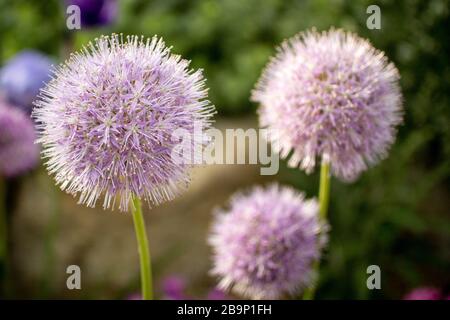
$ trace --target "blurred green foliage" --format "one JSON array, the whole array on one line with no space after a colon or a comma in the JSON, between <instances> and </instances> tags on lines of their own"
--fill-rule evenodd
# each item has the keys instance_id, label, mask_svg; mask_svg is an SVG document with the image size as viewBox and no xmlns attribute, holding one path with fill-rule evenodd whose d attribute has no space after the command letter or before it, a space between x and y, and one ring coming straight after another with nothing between
<instances>
[{"instance_id":1,"label":"blurred green foliage","mask_svg":"<svg viewBox=\"0 0 450 320\"><path fill-rule=\"evenodd\" d=\"M351 30L368 39L378 48L384 51L400 70L405 110L405 124L400 129L398 139L388 159L366 173L355 184L343 184L333 179L330 213L331 237L321 277L319 298L398 298L407 290L417 285L432 284L442 288L449 285L450 255L449 189L450 175L450 45L448 33L450 29L449 0L354 1L334 0L200 0L120 1L119 21L109 28L71 32L65 29L64 11L59 0L36 1L0 0L0 64L23 48L35 48L57 57L61 56L63 47L72 38L77 48L102 33L120 32L126 34L161 35L174 51L192 60L192 66L204 68L210 90L210 98L222 116L237 115L254 112L257 107L249 102L250 91L275 48L282 40L311 27L321 30L333 26ZM283 168L277 179L306 190L309 195L316 195L318 176L306 176L297 170ZM382 272L382 291L369 291L366 287L366 267L372 264L380 265ZM382 30L368 30L366 26L366 8L373 3L381 7Z\"/></svg>"}]
</instances>

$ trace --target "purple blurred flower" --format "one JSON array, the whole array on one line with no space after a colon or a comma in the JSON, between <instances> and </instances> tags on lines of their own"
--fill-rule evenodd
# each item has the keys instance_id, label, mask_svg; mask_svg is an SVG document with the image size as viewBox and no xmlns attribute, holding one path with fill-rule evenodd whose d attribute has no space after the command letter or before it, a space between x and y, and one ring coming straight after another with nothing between
<instances>
[{"instance_id":1,"label":"purple blurred flower","mask_svg":"<svg viewBox=\"0 0 450 320\"><path fill-rule=\"evenodd\" d=\"M367 41L351 33L333 29L326 32L320 33L313 31L302 33L283 43L263 73L252 95L252 100L261 104L259 112L261 126L269 128L269 138L275 150L285 159L293 151L288 164L293 167L299 167L309 173L314 169L318 156L331 163L331 170L334 175L346 181L354 180L360 173L387 156L388 150L395 140L396 128L402 121L401 94L398 81L399 73L393 64L389 63L384 53L376 49Z\"/></svg>"},{"instance_id":2,"label":"purple blurred flower","mask_svg":"<svg viewBox=\"0 0 450 320\"><path fill-rule=\"evenodd\" d=\"M127 37L127 41L116 35L109 37L104 36L89 45L87 50L77 53L56 70L55 76L43 90L34 110L41 136L38 141L42 143L48 169L62 189L74 195L80 194L80 202L93 207L100 196L104 195L103 208L114 208L116 198L119 202L119 210L126 211L133 195L156 205L173 198L189 185L189 165L172 156L177 152L180 142L172 137L174 130L182 129L189 134L191 150L197 150L204 142L203 136L195 133L209 128L214 108L207 100L207 91L204 87L205 82L201 70L193 71L189 69L189 62L171 53L162 40L155 37L145 40L141 37Z\"/></svg>"},{"instance_id":3,"label":"purple blurred flower","mask_svg":"<svg viewBox=\"0 0 450 320\"><path fill-rule=\"evenodd\" d=\"M34 125L30 118L22 111L12 107L0 101L0 176L11 177L17 176L35 167L38 162L39 156L39 147L34 143L35 137Z\"/></svg>"},{"instance_id":4,"label":"purple blurred flower","mask_svg":"<svg viewBox=\"0 0 450 320\"><path fill-rule=\"evenodd\" d=\"M139 293L133 293L129 295L126 298L126 300L142 300L142 295Z\"/></svg>"},{"instance_id":5,"label":"purple blurred flower","mask_svg":"<svg viewBox=\"0 0 450 320\"><path fill-rule=\"evenodd\" d=\"M162 283L162 290L164 295L166 299L173 300L193 300L194 298L185 294L186 288L186 282L184 278L180 276L174 275L165 278ZM206 296L206 300L224 300L229 298L220 290L216 289L212 289Z\"/></svg>"},{"instance_id":6,"label":"purple blurred flower","mask_svg":"<svg viewBox=\"0 0 450 320\"><path fill-rule=\"evenodd\" d=\"M323 227L318 220L318 203L314 200L305 200L304 195L291 188L272 185L267 188L255 187L248 195L238 194L231 199L230 208L217 214L209 241L213 248L214 254L214 266L211 273L220 278L219 288L226 290L231 288L238 294L257 299L275 299L287 293L293 295L310 284L314 277L311 266L313 262L319 258L320 250L324 243L322 235Z\"/></svg>"},{"instance_id":7,"label":"purple blurred flower","mask_svg":"<svg viewBox=\"0 0 450 320\"><path fill-rule=\"evenodd\" d=\"M439 300L442 298L440 290L436 288L432 287L420 287L415 289L414 289L403 298L405 300Z\"/></svg>"},{"instance_id":8,"label":"purple blurred flower","mask_svg":"<svg viewBox=\"0 0 450 320\"><path fill-rule=\"evenodd\" d=\"M47 56L35 51L22 51L9 61L7 63L0 71L0 93L4 94L9 102L20 107L28 113L31 113L32 105L38 94L40 89L50 80L50 77L52 62Z\"/></svg>"},{"instance_id":9,"label":"purple blurred flower","mask_svg":"<svg viewBox=\"0 0 450 320\"><path fill-rule=\"evenodd\" d=\"M186 284L184 278L177 276L171 276L164 279L162 285L162 289L165 297L170 300L181 300L190 299L184 292L186 288Z\"/></svg>"},{"instance_id":10,"label":"purple blurred flower","mask_svg":"<svg viewBox=\"0 0 450 320\"><path fill-rule=\"evenodd\" d=\"M76 5L80 8L81 18L81 22L82 26L87 27L91 27L108 25L112 23L116 20L117 16L118 6L117 0L66 0L66 5Z\"/></svg>"},{"instance_id":11,"label":"purple blurred flower","mask_svg":"<svg viewBox=\"0 0 450 320\"><path fill-rule=\"evenodd\" d=\"M230 299L222 290L215 288L208 293L206 300L226 300Z\"/></svg>"}]
</instances>

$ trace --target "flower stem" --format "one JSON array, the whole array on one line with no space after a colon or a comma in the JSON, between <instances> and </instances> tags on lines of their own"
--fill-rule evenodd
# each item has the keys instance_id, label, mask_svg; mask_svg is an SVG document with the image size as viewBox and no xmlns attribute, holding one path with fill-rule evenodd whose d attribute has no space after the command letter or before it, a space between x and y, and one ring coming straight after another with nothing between
<instances>
[{"instance_id":1,"label":"flower stem","mask_svg":"<svg viewBox=\"0 0 450 320\"><path fill-rule=\"evenodd\" d=\"M330 165L328 161L322 161L320 177L319 198L319 210L321 222L325 222L327 218L328 207L329 203L330 185L330 175L329 173L330 169Z\"/></svg>"},{"instance_id":2,"label":"flower stem","mask_svg":"<svg viewBox=\"0 0 450 320\"><path fill-rule=\"evenodd\" d=\"M319 198L319 218L321 223L326 223L329 202L330 186L330 166L329 161L322 160L320 175ZM312 286L306 289L302 299L306 300L310 300L314 299L317 283L317 278L316 282L312 284ZM320 260L316 260L313 265L313 273L318 277L319 270L320 266Z\"/></svg>"},{"instance_id":3,"label":"flower stem","mask_svg":"<svg viewBox=\"0 0 450 320\"><path fill-rule=\"evenodd\" d=\"M133 207L132 211L136 237L138 245L138 249L140 260L141 286L143 300L153 300L152 276L150 255L147 236L146 229L142 212L142 207L140 199L136 197L133 197Z\"/></svg>"}]
</instances>

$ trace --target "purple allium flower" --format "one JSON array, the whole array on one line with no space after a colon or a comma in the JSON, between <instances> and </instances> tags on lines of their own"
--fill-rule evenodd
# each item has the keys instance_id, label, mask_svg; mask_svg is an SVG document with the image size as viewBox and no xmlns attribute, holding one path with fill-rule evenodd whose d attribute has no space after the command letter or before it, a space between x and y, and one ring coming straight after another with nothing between
<instances>
[{"instance_id":1,"label":"purple allium flower","mask_svg":"<svg viewBox=\"0 0 450 320\"><path fill-rule=\"evenodd\" d=\"M231 199L230 207L227 211L220 210L217 214L209 241L213 248L214 256L214 266L211 273L220 277L219 288L226 290L232 288L236 293L256 299L275 299L285 294L293 294L311 284L314 278L312 271L312 263L320 257L320 250L324 243L323 228L318 219L318 203L314 200L305 200L304 195L291 188L272 185L267 188L255 187L248 195L238 194Z\"/></svg>"},{"instance_id":2,"label":"purple allium flower","mask_svg":"<svg viewBox=\"0 0 450 320\"><path fill-rule=\"evenodd\" d=\"M288 164L293 167L299 167L309 173L314 169L318 156L330 162L332 173L343 180L352 181L369 166L386 157L388 150L394 141L396 133L396 127L402 120L401 94L398 82L399 74L394 65L388 61L384 53L372 47L370 43L354 34L332 29L318 34L315 30L300 34L282 44L277 54L268 65L252 94L252 100L261 104L259 112L261 126L269 128L269 138L275 150L285 159L293 151Z\"/></svg>"},{"instance_id":3,"label":"purple allium flower","mask_svg":"<svg viewBox=\"0 0 450 320\"><path fill-rule=\"evenodd\" d=\"M420 287L415 289L414 289L403 298L405 300L440 300L441 298L441 293L439 289L432 287Z\"/></svg>"},{"instance_id":4,"label":"purple allium flower","mask_svg":"<svg viewBox=\"0 0 450 320\"><path fill-rule=\"evenodd\" d=\"M0 93L6 96L7 99L11 104L19 106L29 114L32 108L33 102L36 98L41 88L45 86L45 83L49 81L50 77L52 62L47 56L35 51L23 51L10 60L0 71Z\"/></svg>"},{"instance_id":5,"label":"purple allium flower","mask_svg":"<svg viewBox=\"0 0 450 320\"><path fill-rule=\"evenodd\" d=\"M118 8L117 0L66 0L66 5L76 5L80 8L81 18L81 22L82 26L87 27L102 26L107 25L112 23L116 20Z\"/></svg>"},{"instance_id":6,"label":"purple allium flower","mask_svg":"<svg viewBox=\"0 0 450 320\"><path fill-rule=\"evenodd\" d=\"M177 149L179 142L171 137L175 129L185 129L191 136L192 150L203 143L203 136L194 134L194 126L203 132L209 127L214 108L207 100L207 91L204 87L205 83L201 70L193 71L189 69L189 62L171 53L162 40L154 37L145 41L143 37L130 36L124 42L121 36L102 37L81 52L75 54L55 71L54 77L43 90L34 110L41 136L38 141L42 143L48 169L62 189L74 195L80 194L79 202L93 207L101 195L105 195L103 204L104 208L114 207L116 197L120 201L119 210L127 211L132 194L156 205L173 198L188 186L190 165L174 160L171 152Z\"/></svg>"},{"instance_id":7,"label":"purple allium flower","mask_svg":"<svg viewBox=\"0 0 450 320\"><path fill-rule=\"evenodd\" d=\"M38 163L39 155L39 148L34 142L36 137L32 120L22 111L16 108L9 106L0 100L0 176L9 177L17 176L33 168Z\"/></svg>"}]
</instances>

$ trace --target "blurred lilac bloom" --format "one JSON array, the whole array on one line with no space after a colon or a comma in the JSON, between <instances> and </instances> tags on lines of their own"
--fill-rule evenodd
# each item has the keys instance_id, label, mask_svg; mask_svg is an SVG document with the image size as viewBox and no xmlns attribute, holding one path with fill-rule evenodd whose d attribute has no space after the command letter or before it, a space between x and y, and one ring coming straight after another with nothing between
<instances>
[{"instance_id":1,"label":"blurred lilac bloom","mask_svg":"<svg viewBox=\"0 0 450 320\"><path fill-rule=\"evenodd\" d=\"M81 18L81 22L82 26L86 27L103 26L108 25L114 22L117 18L118 4L116 0L67 0L66 2L67 6L72 5L76 5L80 8Z\"/></svg>"},{"instance_id":2,"label":"blurred lilac bloom","mask_svg":"<svg viewBox=\"0 0 450 320\"><path fill-rule=\"evenodd\" d=\"M38 162L39 156L39 149L38 145L34 144L35 136L34 126L32 120L21 110L12 107L1 101L0 102L0 176L8 177L14 177L24 173L29 170L35 167Z\"/></svg>"},{"instance_id":3,"label":"blurred lilac bloom","mask_svg":"<svg viewBox=\"0 0 450 320\"><path fill-rule=\"evenodd\" d=\"M185 294L186 286L186 281L183 277L176 275L172 275L163 279L161 286L164 299L171 300L194 300L195 298ZM206 300L225 300L229 298L224 292L218 289L214 288L206 295ZM129 295L126 299L129 300L142 300L142 295L139 293L134 293Z\"/></svg>"},{"instance_id":4,"label":"blurred lilac bloom","mask_svg":"<svg viewBox=\"0 0 450 320\"><path fill-rule=\"evenodd\" d=\"M163 280L162 285L162 290L165 297L170 300L191 300L196 299L186 294L185 295L186 285L186 280L180 276L174 275L168 277ZM214 288L207 294L206 298L199 298L202 300L206 299L207 300L224 300L229 298L224 292L218 289Z\"/></svg>"},{"instance_id":5,"label":"blurred lilac bloom","mask_svg":"<svg viewBox=\"0 0 450 320\"><path fill-rule=\"evenodd\" d=\"M19 53L6 63L6 64L0 71L0 93L3 94L10 103L18 106L28 113L32 111L32 103L36 98L40 90L50 79L52 60L37 51L27 50Z\"/></svg>"},{"instance_id":6,"label":"blurred lilac bloom","mask_svg":"<svg viewBox=\"0 0 450 320\"><path fill-rule=\"evenodd\" d=\"M439 300L442 298L440 290L436 288L432 287L420 287L414 289L406 295L403 299L404 300Z\"/></svg>"},{"instance_id":7,"label":"blurred lilac bloom","mask_svg":"<svg viewBox=\"0 0 450 320\"><path fill-rule=\"evenodd\" d=\"M170 276L166 278L165 278L162 283L162 289L165 297L170 300L181 300L190 299L184 292L186 288L186 284L184 279L182 277L176 276Z\"/></svg>"},{"instance_id":8,"label":"blurred lilac bloom","mask_svg":"<svg viewBox=\"0 0 450 320\"><path fill-rule=\"evenodd\" d=\"M326 226L321 224L318 219L318 202L314 199L305 199L305 195L292 188L274 184L266 188L255 187L246 193L238 193L232 197L228 208L217 211L209 241L214 253L212 274L219 277L219 288L225 290L232 290L236 293L252 299L276 299L286 294L294 295L311 284L315 276L312 267L313 262L320 258L321 250L326 241L325 236Z\"/></svg>"},{"instance_id":9,"label":"blurred lilac bloom","mask_svg":"<svg viewBox=\"0 0 450 320\"><path fill-rule=\"evenodd\" d=\"M226 300L230 299L230 297L226 295L223 291L216 288L213 288L208 294L206 299L209 300Z\"/></svg>"},{"instance_id":10,"label":"blurred lilac bloom","mask_svg":"<svg viewBox=\"0 0 450 320\"><path fill-rule=\"evenodd\" d=\"M127 300L142 300L142 295L139 293L133 293L129 295L128 295L126 299Z\"/></svg>"},{"instance_id":11,"label":"blurred lilac bloom","mask_svg":"<svg viewBox=\"0 0 450 320\"><path fill-rule=\"evenodd\" d=\"M333 29L320 33L314 30L302 33L286 41L278 48L276 56L271 59L252 94L252 100L260 104L259 114L261 126L269 129L269 139L275 151L279 152L282 158L289 158L288 166L297 167L310 173L314 170L318 157L330 162L332 174L345 181L355 180L360 173L387 157L390 146L394 143L398 124L402 123L402 97L399 84L399 73L394 64L389 62L384 53L376 49L368 41L348 32Z\"/></svg>"}]
</instances>

